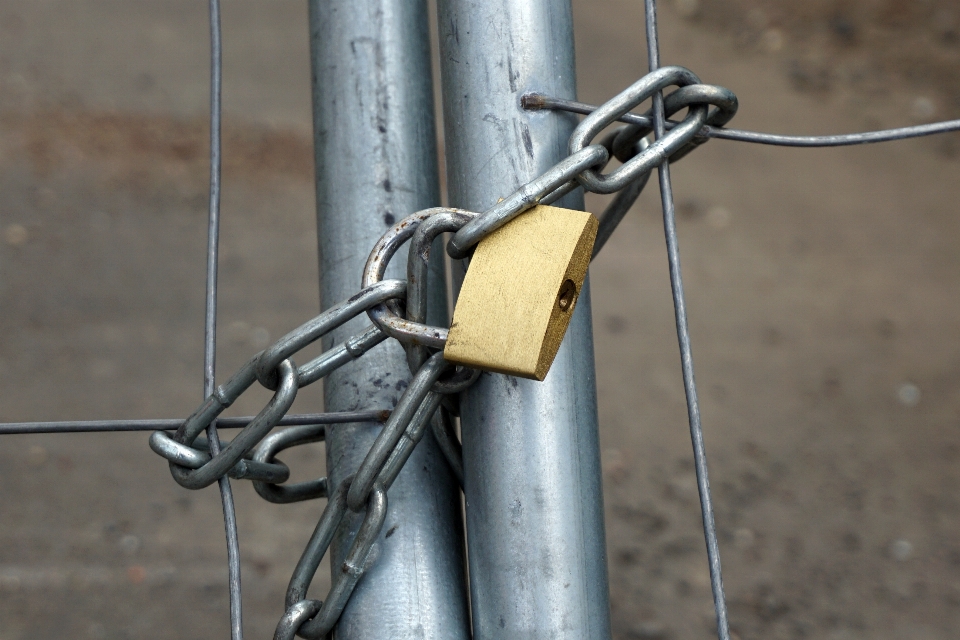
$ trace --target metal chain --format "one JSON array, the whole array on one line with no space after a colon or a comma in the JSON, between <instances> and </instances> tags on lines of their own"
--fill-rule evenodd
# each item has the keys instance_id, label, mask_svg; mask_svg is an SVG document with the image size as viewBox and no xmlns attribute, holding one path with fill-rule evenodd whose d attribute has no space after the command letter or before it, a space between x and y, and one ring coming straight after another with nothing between
<instances>
[{"instance_id":1,"label":"metal chain","mask_svg":"<svg viewBox=\"0 0 960 640\"><path fill-rule=\"evenodd\" d=\"M483 213L437 207L411 214L391 227L375 244L364 267L359 292L298 327L249 360L233 377L213 391L173 435L159 429L150 436L149 446L168 461L174 480L187 489L201 489L225 477L252 480L258 495L271 502L288 503L329 496L326 477L285 486L291 470L275 457L285 449L326 439L325 424L303 424L270 434L290 410L300 388L315 382L391 337L403 344L413 376L357 471L335 489L291 578L286 597L286 611L277 628L275 638L322 638L333 629L353 590L371 563L371 552L386 516L388 490L429 427L456 477L463 483L462 452L450 419L457 395L476 381L480 371L453 365L442 358L448 329L427 325L426 281L432 243L441 233L453 233L446 250L453 258L465 258L483 238L532 207L552 202L580 186L595 193L621 192L601 218L597 252L641 192L654 168L679 158L706 140L698 134L706 124L724 125L737 111L736 97L727 89L701 84L698 77L683 67L665 67L649 74L583 119L570 138L569 156ZM201 434L255 382L275 392L268 404L218 453ZM327 597L324 601L307 599L307 589L347 511L366 514ZM598 144L590 141L636 106L669 86L680 87L666 98L670 115L686 108L688 114L670 133L649 141L650 125L634 124L606 133ZM374 325L298 368L292 358L303 349L350 320L366 313ZM383 280L391 258L409 240L407 280ZM607 174L599 173L613 156L624 164Z\"/></svg>"},{"instance_id":2,"label":"metal chain","mask_svg":"<svg viewBox=\"0 0 960 640\"><path fill-rule=\"evenodd\" d=\"M737 112L738 100L731 90L703 83L685 67L657 67L655 14L647 1L651 72L600 107L534 94L523 95L520 105L527 109L558 109L586 114L569 139L569 155L483 213L450 208L431 208L409 215L389 229L374 246L363 269L360 292L295 329L249 360L233 377L215 389L186 420L99 421L56 423L12 423L0 425L0 433L45 433L75 431L124 431L158 429L149 438L149 447L169 462L172 477L184 488L197 489L221 482L230 540L232 505L226 478L251 480L257 493L269 502L286 503L330 497L288 585L284 613L276 629L275 639L322 638L334 628L356 585L375 560L375 542L385 522L388 491L428 428L462 487L463 454L450 417L458 414L458 394L474 383L481 372L446 362L442 354L448 329L427 325L427 276L433 241L442 233L453 233L445 251L455 259L467 258L481 239L538 204L550 204L577 188L616 196L602 214L592 256L596 256L648 182L653 169L658 168L691 429L720 638L729 638L729 634L683 296L668 166L713 137L792 146L834 146L896 139L960 129L960 121L860 134L815 137L770 135L722 128ZM402 343L413 378L393 409L288 416L299 390L356 359L390 337ZM370 420L384 425L356 473L342 481L331 496L326 477L287 485L291 470L276 455L295 446L324 441L327 424ZM307 591L318 567L348 510L365 515L325 601L307 599ZM373 325L298 367L291 358L325 335L365 312ZM257 381L275 394L255 417L219 419L219 415ZM389 262L405 242L410 242L405 280L383 280ZM231 611L239 607L239 573L231 567ZM231 441L221 443L216 428L243 427ZM630 111L650 98L654 106L642 115ZM607 174L601 172L612 157L622 164ZM666 119L686 109L681 122ZM231 625L235 639L240 635L239 623ZM289 428L271 433L277 425ZM618 121L627 126L610 129ZM670 85L678 88L663 96Z\"/></svg>"},{"instance_id":3,"label":"metal chain","mask_svg":"<svg viewBox=\"0 0 960 640\"><path fill-rule=\"evenodd\" d=\"M274 640L323 639L334 629L355 588L376 559L375 544L386 520L388 491L429 427L460 486L464 481L462 451L450 417L458 413L458 394L472 385L481 372L447 363L442 356L448 329L427 325L427 274L432 243L441 233L454 233L445 250L454 259L468 258L478 242L533 206L553 203L577 188L601 194L618 193L602 214L592 257L596 256L647 184L654 168L658 171L683 373L719 637L730 639L684 301L669 166L712 138L797 147L839 146L887 141L960 130L960 120L871 132L830 136L786 136L723 128L737 114L738 100L731 90L705 83L683 66L659 67L655 1L645 0L650 72L600 107L534 93L520 97L523 109L559 109L586 115L570 137L568 156L482 213L439 207L414 213L394 225L376 243L363 270L361 291L292 331L247 362L234 376L214 390L217 269L220 194L221 44L219 0L209 0L211 36L211 166L204 364L205 401L185 421L163 420L1 424L0 434L81 431L125 431L158 429L149 438L150 448L168 461L174 481L192 490L220 483L228 545L232 639L241 640L239 552L230 478L251 480L258 495L272 503L289 503L328 497L328 502L291 578ZM413 376L394 409L288 416L300 388L316 382L389 338L402 343ZM326 477L286 485L291 470L276 455L293 447L325 440L327 423L381 421L382 428L359 468L330 494ZM348 511L365 514L324 601L306 598L317 569ZM291 357L330 332L366 312L373 325L298 368ZM275 394L255 417L219 419L219 415L257 381ZM383 280L387 265L399 248L409 240L406 280ZM217 428L243 427L231 441L221 442ZM630 112L649 98L653 106L642 115ZM601 173L611 158L622 164L608 173ZM686 109L681 122L667 119ZM610 129L618 121L627 126Z\"/></svg>"}]
</instances>

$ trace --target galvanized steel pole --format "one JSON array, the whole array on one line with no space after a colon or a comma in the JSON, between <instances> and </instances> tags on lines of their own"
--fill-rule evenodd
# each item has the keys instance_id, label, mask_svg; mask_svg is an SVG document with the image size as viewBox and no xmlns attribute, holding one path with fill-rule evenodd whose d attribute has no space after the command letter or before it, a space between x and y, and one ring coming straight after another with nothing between
<instances>
[{"instance_id":1,"label":"galvanized steel pole","mask_svg":"<svg viewBox=\"0 0 960 640\"><path fill-rule=\"evenodd\" d=\"M320 254L321 296L325 307L356 294L365 260L379 236L403 216L439 203L427 8L424 0L309 0L316 154L318 227ZM373 566L357 586L338 624L337 639L469 638L460 505L457 484L431 433L426 434L389 492L387 521L372 553ZM395 341L386 341L355 362L329 375L324 388L327 411L393 408L411 375L402 349ZM326 437L329 486L334 487L356 470L382 426L376 422L331 426ZM349 534L341 534L332 542L332 572L338 572L363 514L352 514ZM326 337L325 348L362 330L370 322L359 318ZM405 256L393 260L387 277L405 278ZM432 323L446 322L446 307L433 303L433 316ZM443 292L442 272L435 274L435 292Z\"/></svg>"},{"instance_id":2,"label":"galvanized steel pole","mask_svg":"<svg viewBox=\"0 0 960 640\"><path fill-rule=\"evenodd\" d=\"M589 287L585 284L566 338L544 383L487 373L461 399L468 550L474 636L479 640L494 638L604 638L610 636L609 608ZM529 91L575 99L572 15L569 0L440 0L438 6L448 180L451 205L481 212L567 155L567 141L576 121L573 116L556 112L522 110L519 97ZM582 209L582 195L570 195L556 205Z\"/></svg>"}]
</instances>

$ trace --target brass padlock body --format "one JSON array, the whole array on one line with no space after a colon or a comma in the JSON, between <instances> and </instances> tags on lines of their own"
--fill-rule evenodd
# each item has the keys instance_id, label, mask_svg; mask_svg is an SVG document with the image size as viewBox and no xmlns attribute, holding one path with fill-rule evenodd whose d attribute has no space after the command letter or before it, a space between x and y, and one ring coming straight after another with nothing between
<instances>
[{"instance_id":1,"label":"brass padlock body","mask_svg":"<svg viewBox=\"0 0 960 640\"><path fill-rule=\"evenodd\" d=\"M542 381L554 360L574 310L589 265L599 221L590 213L541 205L519 216L491 234L479 243L471 259L457 301L444 352L444 359L472 367Z\"/></svg>"}]
</instances>

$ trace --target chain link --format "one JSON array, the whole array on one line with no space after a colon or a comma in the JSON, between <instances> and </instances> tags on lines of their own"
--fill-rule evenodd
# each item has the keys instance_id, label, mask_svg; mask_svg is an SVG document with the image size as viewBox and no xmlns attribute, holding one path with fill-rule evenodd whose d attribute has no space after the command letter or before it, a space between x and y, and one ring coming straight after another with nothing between
<instances>
[{"instance_id":1,"label":"chain link","mask_svg":"<svg viewBox=\"0 0 960 640\"><path fill-rule=\"evenodd\" d=\"M279 452L295 446L324 441L326 436L326 425L306 425L289 428L267 436L253 451L253 461L262 464L283 464L274 458ZM253 485L256 491L261 497L270 502L282 504L327 497L327 479L323 477L318 479L282 486L286 479L270 481L254 480Z\"/></svg>"},{"instance_id":2,"label":"chain link","mask_svg":"<svg viewBox=\"0 0 960 640\"><path fill-rule=\"evenodd\" d=\"M586 190L598 193L612 193L625 187L634 179L660 165L676 151L687 144L705 124L709 107L705 104L691 104L687 115L682 122L666 135L652 143L640 153L609 174L603 175L589 168L577 177ZM675 66L661 68L645 76L581 121L572 134L568 144L571 155L586 147L595 136L621 116L662 90L672 85L685 86L700 83L699 78L686 68Z\"/></svg>"},{"instance_id":3,"label":"chain link","mask_svg":"<svg viewBox=\"0 0 960 640\"><path fill-rule=\"evenodd\" d=\"M363 506L366 511L363 521L348 551L345 559L337 571L329 593L325 601L307 600L305 596L316 571L347 511L347 495L355 479L351 476L342 481L336 492L329 500L309 542L295 569L287 590L286 599L287 610L278 625L274 639L291 640L296 635L312 640L324 637L333 629L357 583L368 568L368 557L385 521L387 506L386 489L379 485L373 486Z\"/></svg>"},{"instance_id":4,"label":"chain link","mask_svg":"<svg viewBox=\"0 0 960 640\"><path fill-rule=\"evenodd\" d=\"M713 105L706 118L705 125L719 127L725 125L735 116L739 106L737 96L728 89L712 85L694 84L681 87L664 98L665 117L669 118L685 108L689 108L699 105ZM622 162L628 163L635 154L632 148L635 143L653 132L652 108L644 114L649 120L648 124L640 124L628 125L619 129L612 145L612 151L615 157ZM670 156L670 162L674 163L705 142L709 139L699 131L685 144Z\"/></svg>"},{"instance_id":5,"label":"chain link","mask_svg":"<svg viewBox=\"0 0 960 640\"><path fill-rule=\"evenodd\" d=\"M547 204L555 201L565 193L558 195L554 192L575 189L574 179L592 167L604 165L609 159L610 155L607 149L600 144L579 149L561 161L537 178L522 186L512 194L500 201L490 209L463 226L448 242L447 251L452 259L462 259L468 257L473 246L488 235L525 211L541 203Z\"/></svg>"}]
</instances>

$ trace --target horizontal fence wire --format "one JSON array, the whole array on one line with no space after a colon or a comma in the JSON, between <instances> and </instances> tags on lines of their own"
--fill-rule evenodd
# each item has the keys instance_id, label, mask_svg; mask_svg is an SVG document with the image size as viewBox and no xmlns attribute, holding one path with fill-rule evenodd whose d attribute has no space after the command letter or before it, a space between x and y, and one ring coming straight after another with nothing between
<instances>
[{"instance_id":1,"label":"horizontal fence wire","mask_svg":"<svg viewBox=\"0 0 960 640\"><path fill-rule=\"evenodd\" d=\"M709 138L728 140L768 145L794 147L835 147L894 141L951 132L960 131L960 120L945 121L898 128L856 133L831 135L809 136L775 134L717 127L706 125L701 128L698 135ZM524 108L530 110L548 109L565 111L586 115L593 113L599 106L550 96L537 93L528 93L521 97L521 103ZM646 115L628 113L618 118L620 122L645 126L652 126L652 119ZM667 120L665 126L669 131L680 123Z\"/></svg>"},{"instance_id":2,"label":"horizontal fence wire","mask_svg":"<svg viewBox=\"0 0 960 640\"><path fill-rule=\"evenodd\" d=\"M176 430L184 423L184 419L137 419L133 420L108 420L0 423L0 435L109 432L133 432L163 430ZM359 422L385 422L390 414L390 410L371 410L367 411L321 413L285 415L276 425L281 427L322 424L337 424ZM254 420L254 416L218 418L217 422L218 428L243 428Z\"/></svg>"}]
</instances>

